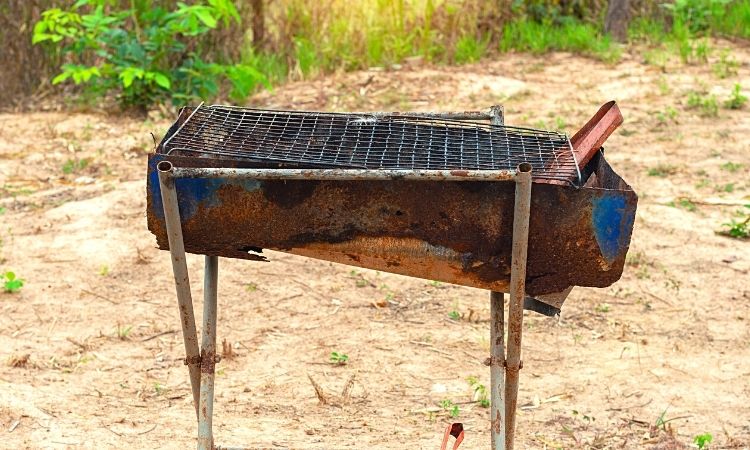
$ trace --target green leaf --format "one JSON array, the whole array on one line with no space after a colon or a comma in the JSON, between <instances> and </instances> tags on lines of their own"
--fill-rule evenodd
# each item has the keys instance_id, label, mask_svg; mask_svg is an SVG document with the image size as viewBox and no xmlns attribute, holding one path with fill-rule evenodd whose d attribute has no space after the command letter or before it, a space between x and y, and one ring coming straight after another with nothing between
<instances>
[{"instance_id":1,"label":"green leaf","mask_svg":"<svg viewBox=\"0 0 750 450\"><path fill-rule=\"evenodd\" d=\"M15 272L9 271L5 273L5 277L7 280L8 281L14 281L16 278Z\"/></svg>"},{"instance_id":2,"label":"green leaf","mask_svg":"<svg viewBox=\"0 0 750 450\"><path fill-rule=\"evenodd\" d=\"M211 28L215 28L217 24L217 20L209 10L201 7L197 7L193 9L193 13L197 16L200 21L204 23L207 27Z\"/></svg>"},{"instance_id":3,"label":"green leaf","mask_svg":"<svg viewBox=\"0 0 750 450\"><path fill-rule=\"evenodd\" d=\"M55 85L60 83L70 78L71 74L70 72L63 72L58 75L51 80L52 84Z\"/></svg>"},{"instance_id":4,"label":"green leaf","mask_svg":"<svg viewBox=\"0 0 750 450\"><path fill-rule=\"evenodd\" d=\"M130 87L135 79L142 79L146 73L142 69L131 67L127 67L119 74L119 78L121 81L124 88L126 89Z\"/></svg>"},{"instance_id":5,"label":"green leaf","mask_svg":"<svg viewBox=\"0 0 750 450\"><path fill-rule=\"evenodd\" d=\"M156 72L154 76L154 80L156 84L165 89L170 89L171 87L171 83L168 77L161 73L157 72Z\"/></svg>"}]
</instances>

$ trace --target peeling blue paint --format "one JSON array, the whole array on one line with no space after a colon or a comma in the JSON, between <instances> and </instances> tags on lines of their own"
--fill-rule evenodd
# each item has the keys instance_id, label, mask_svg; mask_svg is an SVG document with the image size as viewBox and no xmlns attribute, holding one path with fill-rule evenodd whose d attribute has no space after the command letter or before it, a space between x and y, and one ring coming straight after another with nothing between
<instances>
[{"instance_id":1,"label":"peeling blue paint","mask_svg":"<svg viewBox=\"0 0 750 450\"><path fill-rule=\"evenodd\" d=\"M181 221L189 220L201 206L210 207L220 206L218 191L221 187L229 185L237 185L248 191L261 190L261 182L257 180L249 180L214 178L181 178L176 180L176 185ZM163 158L157 156L152 158L149 164L148 184L153 201L153 207L158 218L164 220L163 206L161 198L160 188L156 166Z\"/></svg>"},{"instance_id":2,"label":"peeling blue paint","mask_svg":"<svg viewBox=\"0 0 750 450\"><path fill-rule=\"evenodd\" d=\"M608 262L612 263L627 247L635 215L635 211L627 206L625 197L616 193L605 193L600 197L593 199L592 219L595 236L602 254Z\"/></svg>"}]
</instances>

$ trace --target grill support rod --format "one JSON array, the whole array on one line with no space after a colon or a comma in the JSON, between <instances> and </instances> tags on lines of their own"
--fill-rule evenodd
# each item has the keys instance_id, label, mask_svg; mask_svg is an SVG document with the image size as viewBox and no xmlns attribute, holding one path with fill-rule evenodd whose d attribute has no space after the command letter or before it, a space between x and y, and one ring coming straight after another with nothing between
<instances>
[{"instance_id":1,"label":"grill support rod","mask_svg":"<svg viewBox=\"0 0 750 450\"><path fill-rule=\"evenodd\" d=\"M199 416L200 380L200 358L192 299L182 231L175 183L175 179L171 177L167 171L159 170L158 174L172 264L182 328L183 338L186 354L185 362L188 367L189 371L193 401L197 416Z\"/></svg>"},{"instance_id":2,"label":"grill support rod","mask_svg":"<svg viewBox=\"0 0 750 450\"><path fill-rule=\"evenodd\" d=\"M206 256L205 259L203 321L201 349L200 384L198 450L213 450L212 422L214 393L215 365L218 359L216 352L217 313L218 267L218 256Z\"/></svg>"},{"instance_id":3,"label":"grill support rod","mask_svg":"<svg viewBox=\"0 0 750 450\"><path fill-rule=\"evenodd\" d=\"M525 295L525 286L527 263L531 189L531 166L525 163L519 165L516 177L511 270L509 311L508 316L508 332L507 355L505 362L505 431L506 437L505 450L513 450L519 379L519 372L522 366L521 357L521 350L523 315L523 306Z\"/></svg>"},{"instance_id":4,"label":"grill support rod","mask_svg":"<svg viewBox=\"0 0 750 450\"><path fill-rule=\"evenodd\" d=\"M491 426L491 450L501 450L505 449L506 434L505 425L506 421L505 400L505 366L504 323L504 296L502 292L490 291L490 314L491 324L490 337L491 353L490 360Z\"/></svg>"}]
</instances>

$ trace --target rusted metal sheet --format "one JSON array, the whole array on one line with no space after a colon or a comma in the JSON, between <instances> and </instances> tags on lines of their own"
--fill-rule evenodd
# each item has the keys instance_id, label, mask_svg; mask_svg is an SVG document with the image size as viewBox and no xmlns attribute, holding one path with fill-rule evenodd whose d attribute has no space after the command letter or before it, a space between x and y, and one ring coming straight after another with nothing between
<instances>
[{"instance_id":1,"label":"rusted metal sheet","mask_svg":"<svg viewBox=\"0 0 750 450\"><path fill-rule=\"evenodd\" d=\"M515 183L511 181L435 181L402 179L345 181L327 180L259 180L232 178L176 178L176 183L186 251L194 253L265 261L261 249L270 249L389 272L499 291L508 292ZM599 152L585 170L588 181L582 188L534 182L532 192L526 292L533 297L560 293L572 286L606 287L616 281L621 275L633 225L637 196L609 167ZM149 157L148 196L148 225L161 249L168 249L156 164L167 158L178 167L243 167L240 162L179 157L154 154ZM559 308L565 297L553 296L539 298L544 302Z\"/></svg>"}]
</instances>

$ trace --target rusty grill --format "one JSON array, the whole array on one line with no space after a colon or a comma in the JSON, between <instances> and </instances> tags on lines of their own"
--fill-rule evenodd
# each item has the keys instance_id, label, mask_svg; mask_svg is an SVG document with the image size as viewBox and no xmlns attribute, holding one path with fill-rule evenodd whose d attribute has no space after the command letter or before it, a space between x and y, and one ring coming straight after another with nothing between
<instances>
[{"instance_id":1,"label":"rusty grill","mask_svg":"<svg viewBox=\"0 0 750 450\"><path fill-rule=\"evenodd\" d=\"M388 169L417 170L515 170L520 163L530 163L534 169L534 178L572 182L581 178L570 141L565 134L556 132L470 121L402 114L338 113L277 111L223 106L199 106L187 119L176 132L164 142L162 152L166 154L210 158L218 157L253 162L276 163L280 166L302 168Z\"/></svg>"},{"instance_id":2,"label":"rusty grill","mask_svg":"<svg viewBox=\"0 0 750 450\"><path fill-rule=\"evenodd\" d=\"M341 113L274 111L224 106L184 108L148 162L148 224L160 248L170 250L193 400L198 420L198 449L214 450L212 422L216 356L218 257L265 261L264 248L341 263L490 290L490 410L492 449L513 450L524 308L551 315L557 313L574 286L607 287L621 277L634 223L637 196L606 162L602 145L623 120L616 103L608 102L570 140L565 134L503 125L502 107L494 106L485 111L446 113ZM203 333L199 348L185 252L205 255ZM463 435L461 427L448 426L444 440L455 435L457 448ZM504 292L509 292L507 350L505 345Z\"/></svg>"}]
</instances>

